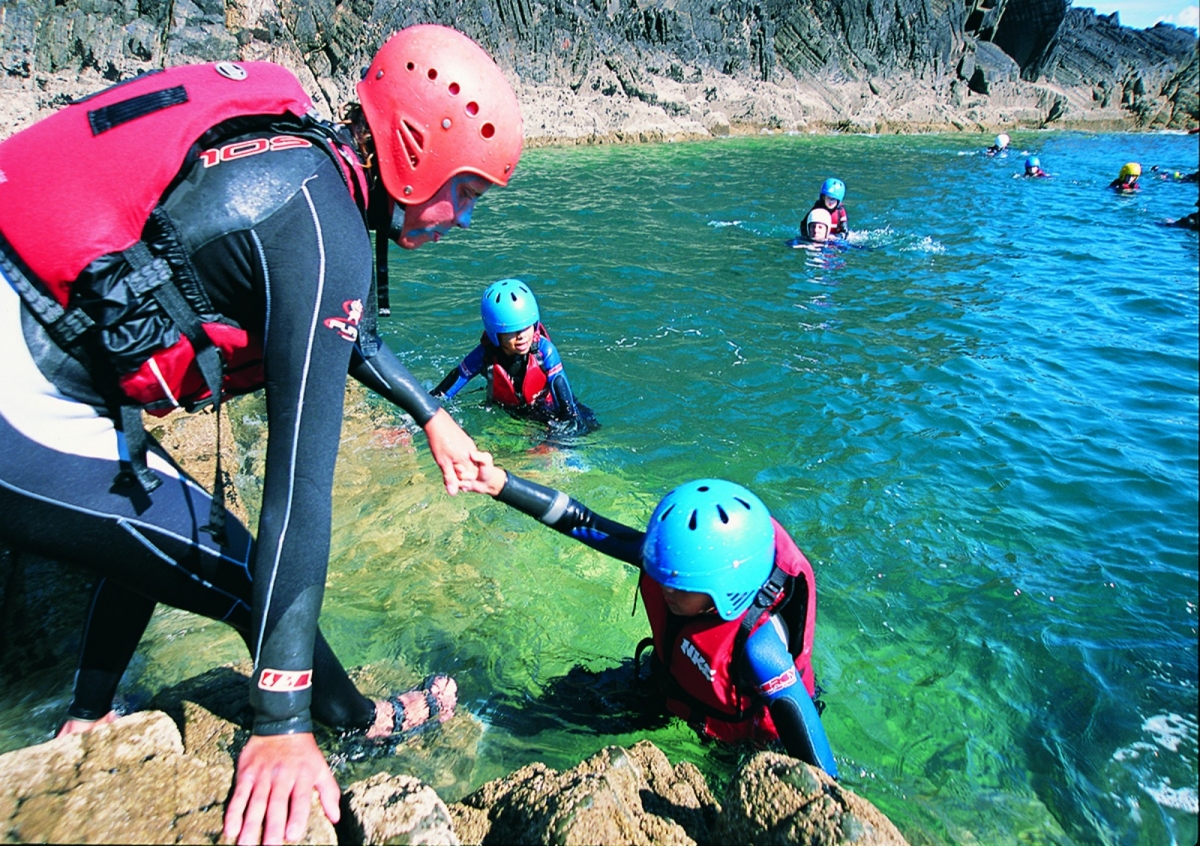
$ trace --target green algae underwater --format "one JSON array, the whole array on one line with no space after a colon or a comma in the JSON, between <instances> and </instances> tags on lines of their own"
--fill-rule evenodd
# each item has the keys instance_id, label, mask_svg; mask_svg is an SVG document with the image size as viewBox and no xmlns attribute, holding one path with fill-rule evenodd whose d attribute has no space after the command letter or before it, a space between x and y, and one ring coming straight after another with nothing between
<instances>
[{"instance_id":1,"label":"green algae underwater","mask_svg":"<svg viewBox=\"0 0 1200 846\"><path fill-rule=\"evenodd\" d=\"M651 146L529 150L508 187L481 199L471 229L414 252L391 251L392 317L382 319L383 335L417 375L432 387L479 341L478 297L489 282L515 276L531 285L575 391L604 425L587 436L564 440L486 406L481 383L468 386L448 408L502 467L563 490L604 515L641 527L662 494L691 477L725 477L755 490L814 562L819 594L814 663L827 706L823 719L845 783L883 809L913 843L1193 844L1197 839L1198 253L1196 233L1158 225L1193 210L1198 188L1173 176L1197 170L1196 139L1173 134L1014 133L1009 156L985 157L980 136L774 136ZM718 787L743 754L701 740L683 724L640 717L628 662L648 627L635 599L636 573L484 497L446 497L421 435L384 403L353 393L337 472L331 564L321 625L334 648L374 694L444 671L459 680L460 716L384 754L322 736L343 785L379 770L416 774L449 801L533 761L565 769L605 746L650 738L674 761L693 760ZM219 624L160 608L120 691L127 708L144 706L156 690L245 655L239 639ZM61 609L48 632L51 658L10 671L0 692L0 752L50 737L68 703L77 617ZM849 249L786 248L826 176L845 180L852 237ZM245 455L239 485L252 501L263 414L253 396L229 405ZM1105 188L1129 160L1143 164L1142 191L1124 198ZM1052 179L1020 179L1025 155L1036 154Z\"/></svg>"}]
</instances>

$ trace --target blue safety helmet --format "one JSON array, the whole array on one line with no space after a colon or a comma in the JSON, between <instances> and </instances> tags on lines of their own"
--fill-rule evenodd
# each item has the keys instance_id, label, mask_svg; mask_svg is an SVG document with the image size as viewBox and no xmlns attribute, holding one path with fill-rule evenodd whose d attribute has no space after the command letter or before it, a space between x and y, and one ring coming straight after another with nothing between
<instances>
[{"instance_id":1,"label":"blue safety helmet","mask_svg":"<svg viewBox=\"0 0 1200 846\"><path fill-rule=\"evenodd\" d=\"M659 584L677 590L705 593L710 596L720 617L727 621L735 619L745 612L759 589L769 578L774 564L774 526L768 510L759 498L742 486L723 480L701 479L677 487L664 497L651 515L642 550L645 572Z\"/></svg>"},{"instance_id":2,"label":"blue safety helmet","mask_svg":"<svg viewBox=\"0 0 1200 846\"><path fill-rule=\"evenodd\" d=\"M825 180L821 187L820 192L820 196L828 196L834 199L840 203L844 200L845 194L845 185L842 180L835 178L830 178Z\"/></svg>"},{"instance_id":3,"label":"blue safety helmet","mask_svg":"<svg viewBox=\"0 0 1200 846\"><path fill-rule=\"evenodd\" d=\"M1040 168L1040 160L1036 157L1028 157L1025 162L1025 166L1026 170L1036 168Z\"/></svg>"},{"instance_id":4,"label":"blue safety helmet","mask_svg":"<svg viewBox=\"0 0 1200 846\"><path fill-rule=\"evenodd\" d=\"M530 326L537 324L540 320L539 311L535 297L529 288L520 280L511 278L498 281L488 286L481 299L481 316L488 339L494 344L499 344L497 334L507 332L519 332Z\"/></svg>"}]
</instances>

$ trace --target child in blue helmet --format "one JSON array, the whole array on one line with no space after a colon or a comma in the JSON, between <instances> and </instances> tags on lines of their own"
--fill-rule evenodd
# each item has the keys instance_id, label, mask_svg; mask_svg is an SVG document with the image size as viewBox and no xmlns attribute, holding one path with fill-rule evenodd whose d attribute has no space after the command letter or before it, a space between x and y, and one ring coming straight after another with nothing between
<instances>
[{"instance_id":1,"label":"child in blue helmet","mask_svg":"<svg viewBox=\"0 0 1200 846\"><path fill-rule=\"evenodd\" d=\"M844 237L848 235L848 217L843 202L845 197L846 189L844 182L836 178L828 178L822 184L818 199L813 205L812 210L824 210L830 215L831 225L829 236L839 236Z\"/></svg>"},{"instance_id":2,"label":"child in blue helmet","mask_svg":"<svg viewBox=\"0 0 1200 846\"><path fill-rule=\"evenodd\" d=\"M1030 156L1026 159L1024 176L1035 178L1046 178L1051 175L1041 168L1040 161L1037 157Z\"/></svg>"},{"instance_id":3,"label":"child in blue helmet","mask_svg":"<svg viewBox=\"0 0 1200 846\"><path fill-rule=\"evenodd\" d=\"M666 710L688 721L697 731L725 742L780 740L788 753L837 777L838 770L813 699L816 689L811 663L817 595L811 565L759 498L739 484L713 479L696 480L673 489L655 508L645 533L597 514L564 493L527 481L493 465L489 454L477 455L478 480L463 483L463 489L486 493L582 543L641 569L640 592L651 627L651 644L653 676L663 683Z\"/></svg>"},{"instance_id":4,"label":"child in blue helmet","mask_svg":"<svg viewBox=\"0 0 1200 846\"><path fill-rule=\"evenodd\" d=\"M539 419L578 432L585 432L597 426L593 412L574 398L557 350L542 324L536 299L527 285L516 279L504 279L489 285L481 299L481 317L485 328L479 343L442 381L431 393L437 397L452 398L475 376L484 374L487 384L488 398L515 416Z\"/></svg>"}]
</instances>

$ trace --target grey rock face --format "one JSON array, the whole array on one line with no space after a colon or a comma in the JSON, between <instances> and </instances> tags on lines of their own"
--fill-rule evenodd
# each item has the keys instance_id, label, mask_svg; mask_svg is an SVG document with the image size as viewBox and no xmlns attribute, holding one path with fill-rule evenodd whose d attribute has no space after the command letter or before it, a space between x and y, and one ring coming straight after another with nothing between
<instances>
[{"instance_id":1,"label":"grey rock face","mask_svg":"<svg viewBox=\"0 0 1200 846\"><path fill-rule=\"evenodd\" d=\"M1038 86L1055 85L1062 100L1055 119L1179 127L1197 122L1195 33L1163 25L1142 32L1121 28L1115 19L1068 7L1068 0L977 0L967 5L949 0L731 0L716 5L689 0L467 1L449 6L439 0L341 0L10 0L0 20L0 133L6 134L72 98L145 70L194 60L267 59L290 67L329 114L352 97L360 70L389 32L417 22L451 23L485 45L521 90L522 102L544 103L527 112L527 134L536 139L636 140L710 133L707 123L723 132L722 114L734 131L849 129L939 129L1043 124L1054 109ZM972 102L953 86L960 79L976 95L1004 102Z\"/></svg>"}]
</instances>

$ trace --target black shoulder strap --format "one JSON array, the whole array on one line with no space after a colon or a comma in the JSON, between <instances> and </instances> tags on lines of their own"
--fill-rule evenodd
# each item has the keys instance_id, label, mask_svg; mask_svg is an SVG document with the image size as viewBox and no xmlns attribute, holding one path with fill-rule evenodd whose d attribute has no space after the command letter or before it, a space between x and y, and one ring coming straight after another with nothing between
<instances>
[{"instance_id":1,"label":"black shoulder strap","mask_svg":"<svg viewBox=\"0 0 1200 846\"><path fill-rule=\"evenodd\" d=\"M764 614L769 611L780 611L791 599L790 588L793 578L775 564L767 580L760 588L747 612L742 618L735 640L733 654L733 666L735 683L742 678L742 671L744 666L746 641Z\"/></svg>"}]
</instances>

